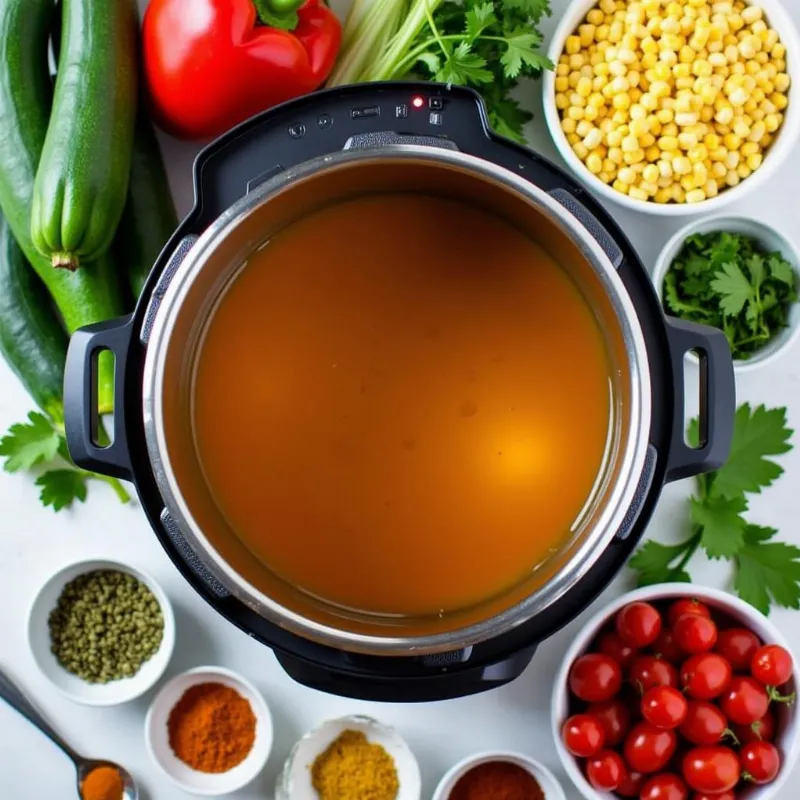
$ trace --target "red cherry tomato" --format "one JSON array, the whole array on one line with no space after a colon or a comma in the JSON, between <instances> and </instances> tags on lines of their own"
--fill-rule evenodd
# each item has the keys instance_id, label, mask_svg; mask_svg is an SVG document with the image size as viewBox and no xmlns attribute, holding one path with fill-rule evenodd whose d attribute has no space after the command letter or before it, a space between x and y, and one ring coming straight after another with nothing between
<instances>
[{"instance_id":1,"label":"red cherry tomato","mask_svg":"<svg viewBox=\"0 0 800 800\"><path fill-rule=\"evenodd\" d=\"M731 722L742 725L749 725L763 718L768 711L770 699L764 686L753 678L748 677L736 676L732 680L728 689L722 696L720 700L720 708Z\"/></svg>"},{"instance_id":2,"label":"red cherry tomato","mask_svg":"<svg viewBox=\"0 0 800 800\"><path fill-rule=\"evenodd\" d=\"M732 671L729 663L717 653L702 653L690 657L681 668L681 685L690 697L700 700L710 700L719 696L730 686L732 678Z\"/></svg>"},{"instance_id":3,"label":"red cherry tomato","mask_svg":"<svg viewBox=\"0 0 800 800\"><path fill-rule=\"evenodd\" d=\"M711 794L703 792L693 794L691 800L736 800L735 795L733 791L725 791L727 792Z\"/></svg>"},{"instance_id":4,"label":"red cherry tomato","mask_svg":"<svg viewBox=\"0 0 800 800\"><path fill-rule=\"evenodd\" d=\"M642 694L657 686L670 686L674 688L679 688L678 672L675 667L663 659L648 655L644 655L636 658L631 666L629 673L629 679Z\"/></svg>"},{"instance_id":5,"label":"red cherry tomato","mask_svg":"<svg viewBox=\"0 0 800 800\"><path fill-rule=\"evenodd\" d=\"M793 670L793 662L792 657L786 649L778 645L773 644L762 647L754 654L751 665L751 671L754 678L769 686L775 687L783 685L790 680Z\"/></svg>"},{"instance_id":6,"label":"red cherry tomato","mask_svg":"<svg viewBox=\"0 0 800 800\"><path fill-rule=\"evenodd\" d=\"M745 779L756 784L764 784L772 782L777 776L780 769L781 761L779 751L772 743L764 741L758 741L744 745L739 752L739 759Z\"/></svg>"},{"instance_id":7,"label":"red cherry tomato","mask_svg":"<svg viewBox=\"0 0 800 800\"><path fill-rule=\"evenodd\" d=\"M669 662L675 664L681 663L686 656L675 641L673 631L664 628L652 648L655 654Z\"/></svg>"},{"instance_id":8,"label":"red cherry tomato","mask_svg":"<svg viewBox=\"0 0 800 800\"><path fill-rule=\"evenodd\" d=\"M731 749L719 746L693 748L685 755L682 762L682 770L683 776L689 787L698 792L703 792L715 795L733 789L739 780L741 771L737 756Z\"/></svg>"},{"instance_id":9,"label":"red cherry tomato","mask_svg":"<svg viewBox=\"0 0 800 800\"><path fill-rule=\"evenodd\" d=\"M716 624L709 618L696 614L685 614L676 621L673 627L673 634L676 644L685 652L689 654L696 654L710 651L717 642L718 634Z\"/></svg>"},{"instance_id":10,"label":"red cherry tomato","mask_svg":"<svg viewBox=\"0 0 800 800\"><path fill-rule=\"evenodd\" d=\"M649 779L644 785L641 791L640 800L688 800L689 792L687 787L683 780L678 776L671 773L663 773Z\"/></svg>"},{"instance_id":11,"label":"red cherry tomato","mask_svg":"<svg viewBox=\"0 0 800 800\"><path fill-rule=\"evenodd\" d=\"M605 750L589 759L586 764L587 778L594 788L607 791L613 791L617 789L624 779L627 769L621 756L617 753L609 750Z\"/></svg>"},{"instance_id":12,"label":"red cherry tomato","mask_svg":"<svg viewBox=\"0 0 800 800\"><path fill-rule=\"evenodd\" d=\"M680 599L671 604L668 611L668 624L672 627L680 617L689 614L694 614L708 618L711 618L711 613L708 607L696 599Z\"/></svg>"},{"instance_id":13,"label":"red cherry tomato","mask_svg":"<svg viewBox=\"0 0 800 800\"><path fill-rule=\"evenodd\" d=\"M641 707L642 717L657 728L670 729L680 726L687 717L688 703L683 694L674 688L665 686L651 688L643 697Z\"/></svg>"},{"instance_id":14,"label":"red cherry tomato","mask_svg":"<svg viewBox=\"0 0 800 800\"><path fill-rule=\"evenodd\" d=\"M742 745L758 741L773 741L775 737L775 717L771 710L761 719L749 725L734 725L733 730L734 734Z\"/></svg>"},{"instance_id":15,"label":"red cherry tomato","mask_svg":"<svg viewBox=\"0 0 800 800\"><path fill-rule=\"evenodd\" d=\"M624 703L619 700L611 700L590 705L586 712L597 720L603 729L605 737L605 746L614 747L621 743L630 727L631 715Z\"/></svg>"},{"instance_id":16,"label":"red cherry tomato","mask_svg":"<svg viewBox=\"0 0 800 800\"><path fill-rule=\"evenodd\" d=\"M659 729L647 722L641 722L634 726L625 739L624 748L625 760L632 770L646 774L658 772L664 768L672 757L677 746L677 738L674 731Z\"/></svg>"},{"instance_id":17,"label":"red cherry tomato","mask_svg":"<svg viewBox=\"0 0 800 800\"><path fill-rule=\"evenodd\" d=\"M596 755L603 747L605 743L605 734L604 729L599 720L587 714L578 714L567 719L562 727L562 737L567 750L573 755L580 758L586 758Z\"/></svg>"},{"instance_id":18,"label":"red cherry tomato","mask_svg":"<svg viewBox=\"0 0 800 800\"><path fill-rule=\"evenodd\" d=\"M601 702L613 698L620 690L622 678L621 669L618 663L606 655L597 653L592 653L581 656L573 663L569 677L569 685L572 692L578 698L587 702Z\"/></svg>"},{"instance_id":19,"label":"red cherry tomato","mask_svg":"<svg viewBox=\"0 0 800 800\"><path fill-rule=\"evenodd\" d=\"M662 619L658 611L651 604L644 602L633 602L621 609L617 614L615 625L617 634L627 644L635 648L644 648L654 643L662 629Z\"/></svg>"},{"instance_id":20,"label":"red cherry tomato","mask_svg":"<svg viewBox=\"0 0 800 800\"><path fill-rule=\"evenodd\" d=\"M616 792L620 796L628 798L639 798L646 776L640 773L628 771L621 784L617 787Z\"/></svg>"},{"instance_id":21,"label":"red cherry tomato","mask_svg":"<svg viewBox=\"0 0 800 800\"><path fill-rule=\"evenodd\" d=\"M638 651L624 642L615 632L608 632L601 635L597 642L597 651L608 656L618 663L623 670L627 669L638 655Z\"/></svg>"},{"instance_id":22,"label":"red cherry tomato","mask_svg":"<svg viewBox=\"0 0 800 800\"><path fill-rule=\"evenodd\" d=\"M719 631L717 643L714 650L729 662L734 672L749 672L751 667L753 657L762 643L753 632L743 628L731 628Z\"/></svg>"},{"instance_id":23,"label":"red cherry tomato","mask_svg":"<svg viewBox=\"0 0 800 800\"><path fill-rule=\"evenodd\" d=\"M708 702L693 700L688 705L686 718L680 728L681 734L690 744L708 746L718 744L727 730L727 719L718 707Z\"/></svg>"}]
</instances>

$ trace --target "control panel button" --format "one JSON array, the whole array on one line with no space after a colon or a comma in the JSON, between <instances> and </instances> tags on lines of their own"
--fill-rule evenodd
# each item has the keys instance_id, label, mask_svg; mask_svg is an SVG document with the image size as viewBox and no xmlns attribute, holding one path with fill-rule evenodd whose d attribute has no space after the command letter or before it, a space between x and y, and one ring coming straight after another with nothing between
<instances>
[{"instance_id":1,"label":"control panel button","mask_svg":"<svg viewBox=\"0 0 800 800\"><path fill-rule=\"evenodd\" d=\"M405 104L401 104L396 106L395 112L396 118L407 118L408 114L408 106Z\"/></svg>"},{"instance_id":2,"label":"control panel button","mask_svg":"<svg viewBox=\"0 0 800 800\"><path fill-rule=\"evenodd\" d=\"M430 97L429 100L429 108L432 110L443 110L443 98L439 97Z\"/></svg>"},{"instance_id":3,"label":"control panel button","mask_svg":"<svg viewBox=\"0 0 800 800\"><path fill-rule=\"evenodd\" d=\"M356 119L380 116L380 106L371 106L369 107L355 108L351 109L351 118Z\"/></svg>"},{"instance_id":4,"label":"control panel button","mask_svg":"<svg viewBox=\"0 0 800 800\"><path fill-rule=\"evenodd\" d=\"M288 127L288 132L291 137L295 139L299 139L303 138L306 132L306 126L302 123L295 123Z\"/></svg>"},{"instance_id":5,"label":"control panel button","mask_svg":"<svg viewBox=\"0 0 800 800\"><path fill-rule=\"evenodd\" d=\"M318 127L322 130L327 130L331 128L333 124L333 118L329 115L324 113L319 115L317 121Z\"/></svg>"},{"instance_id":6,"label":"control panel button","mask_svg":"<svg viewBox=\"0 0 800 800\"><path fill-rule=\"evenodd\" d=\"M430 124L438 126L443 124L443 117L442 113L438 112L431 112L429 118Z\"/></svg>"}]
</instances>

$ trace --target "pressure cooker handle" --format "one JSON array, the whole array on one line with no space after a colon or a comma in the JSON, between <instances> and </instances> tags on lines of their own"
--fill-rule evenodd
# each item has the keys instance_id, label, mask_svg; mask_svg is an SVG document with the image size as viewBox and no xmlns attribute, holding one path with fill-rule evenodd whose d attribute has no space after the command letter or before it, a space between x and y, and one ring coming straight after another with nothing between
<instances>
[{"instance_id":1,"label":"pressure cooker handle","mask_svg":"<svg viewBox=\"0 0 800 800\"><path fill-rule=\"evenodd\" d=\"M124 398L125 394L124 378L127 355L132 333L132 315L84 327L75 332L70 341L66 360L64 394L66 440L70 456L77 466L90 471L131 481L132 472L126 435ZM114 408L112 438L107 444L100 441L101 423L98 409L97 386L97 358L103 351L110 351L114 356Z\"/></svg>"},{"instance_id":2,"label":"pressure cooker handle","mask_svg":"<svg viewBox=\"0 0 800 800\"><path fill-rule=\"evenodd\" d=\"M666 480L674 481L718 469L727 461L732 442L736 402L733 362L729 345L723 331L670 317L666 319L675 395L674 420ZM700 426L699 447L693 447L686 443L684 361L686 354L695 351L700 361Z\"/></svg>"}]
</instances>

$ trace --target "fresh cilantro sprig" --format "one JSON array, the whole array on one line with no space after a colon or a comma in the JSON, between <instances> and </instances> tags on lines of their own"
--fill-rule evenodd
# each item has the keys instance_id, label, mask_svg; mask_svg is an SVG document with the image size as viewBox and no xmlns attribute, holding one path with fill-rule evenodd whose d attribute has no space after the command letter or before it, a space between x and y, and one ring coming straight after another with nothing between
<instances>
[{"instance_id":1,"label":"fresh cilantro sprig","mask_svg":"<svg viewBox=\"0 0 800 800\"><path fill-rule=\"evenodd\" d=\"M789 306L798 300L795 272L780 252L766 252L753 237L725 232L689 236L665 277L663 286L664 304L668 312L684 319L711 325L724 330L736 360L746 360L776 336L788 323Z\"/></svg>"},{"instance_id":2,"label":"fresh cilantro sprig","mask_svg":"<svg viewBox=\"0 0 800 800\"><path fill-rule=\"evenodd\" d=\"M683 541L672 546L648 540L630 560L629 565L638 572L639 586L665 582L692 582L686 567L699 549L710 559L729 559L734 565L734 587L740 597L767 614L773 604L794 609L800 608L800 547L776 541L777 530L751 525L742 515L748 510L747 494L761 493L783 474L783 468L771 459L789 451L792 447L789 441L793 431L787 427L786 408L766 409L763 405L752 409L748 403L737 408L731 453L728 461L720 470L698 477L696 491L690 500L689 513L692 533ZM698 443L700 429L696 419L689 425L688 438L691 443Z\"/></svg>"},{"instance_id":3,"label":"fresh cilantro sprig","mask_svg":"<svg viewBox=\"0 0 800 800\"><path fill-rule=\"evenodd\" d=\"M12 425L6 435L0 439L0 457L5 457L4 470L11 473L45 468L35 482L40 489L40 499L44 506L51 507L56 511L71 507L75 501L84 502L87 496L87 484L89 480L97 480L109 484L123 503L130 502L130 497L120 482L116 479L79 469L70 460L63 432L45 415L35 411L29 413L27 422Z\"/></svg>"}]
</instances>

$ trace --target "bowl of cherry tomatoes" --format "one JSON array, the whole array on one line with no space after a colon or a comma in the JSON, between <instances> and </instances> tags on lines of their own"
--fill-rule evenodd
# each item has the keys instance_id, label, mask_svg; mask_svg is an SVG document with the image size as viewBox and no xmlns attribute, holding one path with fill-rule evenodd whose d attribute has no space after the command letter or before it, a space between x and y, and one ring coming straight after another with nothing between
<instances>
[{"instance_id":1,"label":"bowl of cherry tomatoes","mask_svg":"<svg viewBox=\"0 0 800 800\"><path fill-rule=\"evenodd\" d=\"M722 591L685 584L666 584L643 588L623 596L589 621L576 636L557 675L552 704L552 724L557 750L569 777L587 800L634 798L641 800L765 800L774 799L800 755L800 724L794 703L800 672L785 640L774 624L753 607Z\"/></svg>"}]
</instances>

